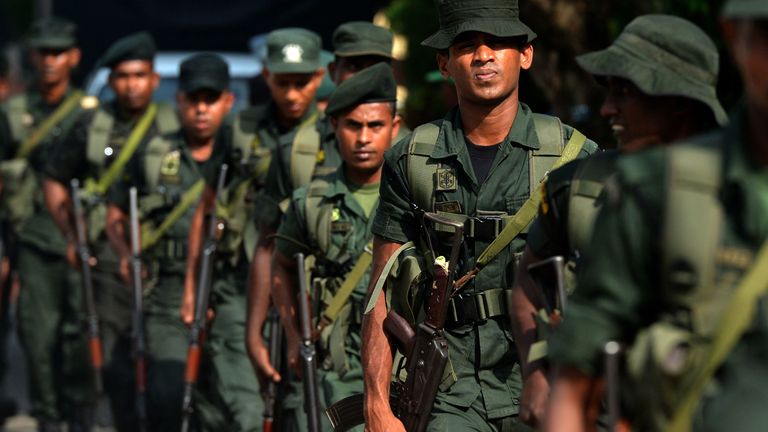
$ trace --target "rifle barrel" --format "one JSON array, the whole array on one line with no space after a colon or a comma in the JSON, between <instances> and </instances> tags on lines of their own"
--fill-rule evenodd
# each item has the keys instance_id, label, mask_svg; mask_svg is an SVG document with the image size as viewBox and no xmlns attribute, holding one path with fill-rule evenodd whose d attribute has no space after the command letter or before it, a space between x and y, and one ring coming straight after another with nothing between
<instances>
[{"instance_id":1,"label":"rifle barrel","mask_svg":"<svg viewBox=\"0 0 768 432\"><path fill-rule=\"evenodd\" d=\"M302 338L300 353L302 361L303 382L305 397L305 410L307 417L308 430L311 432L320 432L320 417L319 402L316 371L317 373L317 365L316 352L311 330L312 326L309 308L309 294L307 289L304 256L301 252L295 255L298 268L297 272L299 289L298 298L299 303Z\"/></svg>"}]
</instances>

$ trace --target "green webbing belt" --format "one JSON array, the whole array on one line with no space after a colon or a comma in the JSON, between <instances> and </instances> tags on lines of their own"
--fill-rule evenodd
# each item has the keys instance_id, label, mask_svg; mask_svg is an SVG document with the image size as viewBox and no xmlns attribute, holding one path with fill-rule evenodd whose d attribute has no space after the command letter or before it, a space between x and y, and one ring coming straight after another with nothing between
<instances>
[{"instance_id":1,"label":"green webbing belt","mask_svg":"<svg viewBox=\"0 0 768 432\"><path fill-rule=\"evenodd\" d=\"M62 121L79 105L83 92L78 90L72 92L51 115L46 118L40 126L31 133L31 134L21 145L15 156L15 159L22 159L27 157L50 132L53 128Z\"/></svg>"},{"instance_id":2,"label":"green webbing belt","mask_svg":"<svg viewBox=\"0 0 768 432\"><path fill-rule=\"evenodd\" d=\"M170 227L179 220L190 207L198 201L205 186L205 180L200 179L190 187L182 196L180 202L176 205L162 222L155 230L151 230L142 235L141 244L142 250L146 250L156 244Z\"/></svg>"},{"instance_id":3,"label":"green webbing belt","mask_svg":"<svg viewBox=\"0 0 768 432\"><path fill-rule=\"evenodd\" d=\"M527 227L537 214L539 203L541 199L540 185L536 192L532 193L528 200L524 203L520 210L510 219L504 228L494 240L481 254L478 258L476 264L476 268L478 271L484 267L491 261L504 249ZM551 169L552 170L556 169L568 162L572 161L578 156L586 141L586 137L575 129L560 157L556 160Z\"/></svg>"},{"instance_id":4,"label":"green webbing belt","mask_svg":"<svg viewBox=\"0 0 768 432\"><path fill-rule=\"evenodd\" d=\"M123 169L135 152L144 137L154 121L157 110L157 104L151 103L148 107L131 132L118 156L103 175L97 180L87 179L85 185L86 192L90 194L105 195L109 188L120 175Z\"/></svg>"},{"instance_id":5,"label":"green webbing belt","mask_svg":"<svg viewBox=\"0 0 768 432\"><path fill-rule=\"evenodd\" d=\"M372 260L372 253L368 245L365 249L352 268L347 274L345 279L326 307L322 314L318 327L320 331L324 328L333 323L337 318L357 285L371 266Z\"/></svg>"},{"instance_id":6,"label":"green webbing belt","mask_svg":"<svg viewBox=\"0 0 768 432\"><path fill-rule=\"evenodd\" d=\"M714 374L726 359L741 337L750 326L755 314L758 298L768 292L768 240L761 247L757 257L750 270L742 280L724 312L714 334L705 365L700 370L675 413L667 430L669 432L687 432L691 431L693 414L698 405L705 388Z\"/></svg>"}]
</instances>

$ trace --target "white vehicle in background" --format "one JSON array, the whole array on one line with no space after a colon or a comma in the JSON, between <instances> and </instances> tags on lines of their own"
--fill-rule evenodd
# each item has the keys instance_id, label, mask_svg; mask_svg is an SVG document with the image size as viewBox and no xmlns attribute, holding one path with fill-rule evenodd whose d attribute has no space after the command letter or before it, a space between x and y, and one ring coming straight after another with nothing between
<instances>
[{"instance_id":1,"label":"white vehicle in background","mask_svg":"<svg viewBox=\"0 0 768 432\"><path fill-rule=\"evenodd\" d=\"M218 52L229 65L231 78L230 88L235 95L236 102L232 112L236 112L248 106L250 98L250 81L262 72L262 63L258 57L252 53ZM166 102L175 105L175 94L177 90L178 82L179 65L186 58L196 52L158 52L155 57L155 69L162 79L153 96L153 100ZM87 94L98 98L102 103L113 99L114 95L108 84L109 68L102 67L92 73L86 83L85 88Z\"/></svg>"}]
</instances>

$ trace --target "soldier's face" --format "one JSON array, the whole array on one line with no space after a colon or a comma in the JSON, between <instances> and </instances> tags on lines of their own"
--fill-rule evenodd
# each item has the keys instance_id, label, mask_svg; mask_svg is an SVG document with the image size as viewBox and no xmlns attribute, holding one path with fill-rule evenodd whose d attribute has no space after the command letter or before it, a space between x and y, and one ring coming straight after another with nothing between
<instances>
[{"instance_id":1,"label":"soldier's face","mask_svg":"<svg viewBox=\"0 0 768 432\"><path fill-rule=\"evenodd\" d=\"M42 84L49 85L53 85L69 79L71 70L75 68L79 63L81 55L80 50L76 48L64 49L50 49L42 48L31 51L31 61L37 72L38 78Z\"/></svg>"},{"instance_id":2,"label":"soldier's face","mask_svg":"<svg viewBox=\"0 0 768 432\"><path fill-rule=\"evenodd\" d=\"M437 58L439 68L443 76L453 78L460 102L491 106L496 105L517 93L520 69L530 69L533 59L533 47L529 44L522 44L519 38L503 38L477 32L467 32L458 36L447 52L438 53Z\"/></svg>"},{"instance_id":3,"label":"soldier's face","mask_svg":"<svg viewBox=\"0 0 768 432\"><path fill-rule=\"evenodd\" d=\"M768 113L768 20L753 21L747 20L723 21L724 36L742 77L748 104L764 113Z\"/></svg>"},{"instance_id":4,"label":"soldier's face","mask_svg":"<svg viewBox=\"0 0 768 432\"><path fill-rule=\"evenodd\" d=\"M678 98L650 96L644 93L628 80L616 77L608 77L606 81L607 85L607 93L600 111L601 116L608 121L621 150L627 153L637 151L648 147L662 144L679 136L677 132L683 125L684 112Z\"/></svg>"},{"instance_id":5,"label":"soldier's face","mask_svg":"<svg viewBox=\"0 0 768 432\"><path fill-rule=\"evenodd\" d=\"M265 69L264 74L267 85L281 117L286 120L293 121L301 119L314 103L315 95L324 75L324 70L319 70L313 74L273 74Z\"/></svg>"},{"instance_id":6,"label":"soldier's face","mask_svg":"<svg viewBox=\"0 0 768 432\"><path fill-rule=\"evenodd\" d=\"M389 59L381 56L371 55L366 55L364 56L336 57L334 62L330 63L328 69L332 79L337 86L358 72L381 62L385 62L390 63Z\"/></svg>"},{"instance_id":7,"label":"soldier's face","mask_svg":"<svg viewBox=\"0 0 768 432\"><path fill-rule=\"evenodd\" d=\"M115 94L117 103L120 107L128 111L140 111L144 109L149 105L153 93L159 82L159 76L154 72L152 62L144 60L131 60L118 63L112 70L109 79L109 83Z\"/></svg>"},{"instance_id":8,"label":"soldier's face","mask_svg":"<svg viewBox=\"0 0 768 432\"><path fill-rule=\"evenodd\" d=\"M331 118L331 122L336 132L340 153L348 169L363 173L369 173L380 169L383 164L385 151L390 147L392 139L399 132L400 117L394 117L392 103L367 103L359 105L350 111Z\"/></svg>"},{"instance_id":9,"label":"soldier's face","mask_svg":"<svg viewBox=\"0 0 768 432\"><path fill-rule=\"evenodd\" d=\"M225 117L231 109L234 102L234 95L228 91L219 92L209 89L203 89L190 93L181 92L177 93L177 103L183 128L187 134L195 140L202 141L212 138L218 131Z\"/></svg>"}]
</instances>

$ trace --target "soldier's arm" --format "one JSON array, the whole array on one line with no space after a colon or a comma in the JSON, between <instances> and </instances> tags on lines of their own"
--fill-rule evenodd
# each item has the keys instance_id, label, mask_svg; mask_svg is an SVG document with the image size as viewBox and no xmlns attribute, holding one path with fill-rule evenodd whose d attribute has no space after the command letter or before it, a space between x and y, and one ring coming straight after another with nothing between
<instances>
[{"instance_id":1,"label":"soldier's arm","mask_svg":"<svg viewBox=\"0 0 768 432\"><path fill-rule=\"evenodd\" d=\"M296 277L297 269L295 261L277 250L273 253L272 268L272 275L271 294L276 307L280 315L286 337L288 358L288 366L298 372L300 368L298 355L301 336L297 320L297 288Z\"/></svg>"},{"instance_id":2,"label":"soldier's arm","mask_svg":"<svg viewBox=\"0 0 768 432\"><path fill-rule=\"evenodd\" d=\"M75 242L75 234L71 209L72 205L70 193L67 187L59 181L46 177L43 182L43 188L46 206L54 221L68 242Z\"/></svg>"},{"instance_id":3,"label":"soldier's arm","mask_svg":"<svg viewBox=\"0 0 768 432\"><path fill-rule=\"evenodd\" d=\"M257 367L259 372L276 381L280 381L281 377L270 361L268 352L263 340L262 332L270 304L272 254L274 247L274 241L270 236L275 232L267 227L262 226L249 273L247 289L247 301L246 344L252 364Z\"/></svg>"},{"instance_id":4,"label":"soldier's arm","mask_svg":"<svg viewBox=\"0 0 768 432\"><path fill-rule=\"evenodd\" d=\"M364 385L366 430L373 431L404 430L402 425L392 412L389 402L389 388L392 377L393 355L393 349L385 333L383 323L387 315L386 296L384 291L379 296L373 310L364 316L362 327L362 361ZM373 263L371 281L369 288L369 297L387 261L401 245L375 236L373 247Z\"/></svg>"},{"instance_id":5,"label":"soldier's arm","mask_svg":"<svg viewBox=\"0 0 768 432\"><path fill-rule=\"evenodd\" d=\"M128 214L115 204L109 204L107 211L105 233L110 244L120 258L120 267L119 269L120 275L126 283L129 279L129 261L131 253L127 238L126 226L128 225Z\"/></svg>"},{"instance_id":6,"label":"soldier's arm","mask_svg":"<svg viewBox=\"0 0 768 432\"><path fill-rule=\"evenodd\" d=\"M190 325L194 318L194 312L195 296L197 276L197 268L202 247L204 226L204 216L215 205L215 190L208 185L204 190L199 203L191 220L188 238L188 246L187 263L183 295L181 305L181 317L185 324Z\"/></svg>"}]
</instances>

